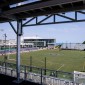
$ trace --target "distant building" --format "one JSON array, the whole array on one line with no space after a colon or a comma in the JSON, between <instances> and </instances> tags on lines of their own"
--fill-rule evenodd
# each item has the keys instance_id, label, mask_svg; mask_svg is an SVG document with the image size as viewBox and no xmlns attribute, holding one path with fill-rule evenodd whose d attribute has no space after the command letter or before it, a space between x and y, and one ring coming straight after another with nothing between
<instances>
[{"instance_id":1,"label":"distant building","mask_svg":"<svg viewBox=\"0 0 85 85\"><path fill-rule=\"evenodd\" d=\"M21 37L21 45L20 43L21 47L28 47L32 48L33 47L46 48L46 47L50 49L50 48L54 48L56 44L56 40L54 39L44 39L39 37L35 38L37 37ZM17 43L16 45L16 40L14 39L9 39L11 40L6 40L6 43L5 40L0 40L0 48L3 48L6 44L6 47L10 47L8 46L12 47L16 47Z\"/></svg>"},{"instance_id":2,"label":"distant building","mask_svg":"<svg viewBox=\"0 0 85 85\"><path fill-rule=\"evenodd\" d=\"M8 40L4 41L6 40L0 40L0 50L3 50L5 47L6 45L6 48L12 47L16 47L16 40L15 39L12 39Z\"/></svg>"},{"instance_id":3,"label":"distant building","mask_svg":"<svg viewBox=\"0 0 85 85\"><path fill-rule=\"evenodd\" d=\"M37 47L41 48L42 46L42 48L46 47L50 48L54 48L56 43L56 39L46 39L38 37L22 37L21 40L21 44L23 48L23 46L32 47Z\"/></svg>"},{"instance_id":4,"label":"distant building","mask_svg":"<svg viewBox=\"0 0 85 85\"><path fill-rule=\"evenodd\" d=\"M61 49L65 49L76 50L85 50L85 44L79 43L63 43L61 47Z\"/></svg>"}]
</instances>

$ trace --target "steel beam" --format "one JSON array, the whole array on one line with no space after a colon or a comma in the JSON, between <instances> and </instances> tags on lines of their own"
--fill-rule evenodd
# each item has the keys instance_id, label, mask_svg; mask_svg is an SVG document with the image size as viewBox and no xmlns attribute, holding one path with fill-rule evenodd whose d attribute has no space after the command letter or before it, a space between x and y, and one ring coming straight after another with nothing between
<instances>
[{"instance_id":1,"label":"steel beam","mask_svg":"<svg viewBox=\"0 0 85 85\"><path fill-rule=\"evenodd\" d=\"M48 16L42 20L37 23L39 24L51 17L53 15L50 15Z\"/></svg>"},{"instance_id":2,"label":"steel beam","mask_svg":"<svg viewBox=\"0 0 85 85\"><path fill-rule=\"evenodd\" d=\"M55 24L59 24L70 23L81 22L85 22L85 19L81 20L77 20L71 21L65 21L53 22L42 23L38 24L40 23L36 24L32 24L24 25L23 27L31 26L44 25Z\"/></svg>"},{"instance_id":3,"label":"steel beam","mask_svg":"<svg viewBox=\"0 0 85 85\"><path fill-rule=\"evenodd\" d=\"M75 20L75 19L68 17L64 15L59 14L55 14L58 16L71 20Z\"/></svg>"},{"instance_id":4,"label":"steel beam","mask_svg":"<svg viewBox=\"0 0 85 85\"><path fill-rule=\"evenodd\" d=\"M35 19L35 17L32 18L23 24L23 26Z\"/></svg>"},{"instance_id":5,"label":"steel beam","mask_svg":"<svg viewBox=\"0 0 85 85\"><path fill-rule=\"evenodd\" d=\"M78 13L83 13L84 15L84 12L80 11L82 12L76 11L75 10L74 15L75 16L71 17L61 14L55 14L51 15L53 14L46 16L45 18L41 18L43 19L39 21L39 18L37 18L37 22L36 24L36 20L34 24L28 23L26 23L31 21L28 21L24 24L23 23L23 27L28 26L42 25L53 24L67 23L76 22L84 22L85 21L85 17L84 19L78 19L79 15L78 17ZM62 21L64 20L58 21L56 20L57 16L67 19L68 20ZM50 19L53 21L43 22L46 21L48 19L52 18L51 17L54 19ZM31 22L33 20L34 20L32 17Z\"/></svg>"},{"instance_id":6,"label":"steel beam","mask_svg":"<svg viewBox=\"0 0 85 85\"><path fill-rule=\"evenodd\" d=\"M17 32L15 28L11 22L9 20L9 23L12 28L17 35Z\"/></svg>"}]
</instances>

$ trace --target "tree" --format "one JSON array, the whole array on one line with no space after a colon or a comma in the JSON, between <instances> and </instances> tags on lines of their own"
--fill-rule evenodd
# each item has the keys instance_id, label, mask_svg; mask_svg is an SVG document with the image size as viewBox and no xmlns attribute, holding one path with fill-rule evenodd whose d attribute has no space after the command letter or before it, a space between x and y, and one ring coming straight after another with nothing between
<instances>
[{"instance_id":1,"label":"tree","mask_svg":"<svg viewBox=\"0 0 85 85\"><path fill-rule=\"evenodd\" d=\"M84 42L81 44L85 44L85 40Z\"/></svg>"}]
</instances>

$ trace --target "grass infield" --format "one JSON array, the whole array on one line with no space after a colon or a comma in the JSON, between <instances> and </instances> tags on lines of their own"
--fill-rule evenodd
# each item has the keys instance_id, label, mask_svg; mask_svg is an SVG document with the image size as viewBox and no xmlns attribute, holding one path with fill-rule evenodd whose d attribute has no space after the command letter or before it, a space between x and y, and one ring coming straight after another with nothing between
<instances>
[{"instance_id":1,"label":"grass infield","mask_svg":"<svg viewBox=\"0 0 85 85\"><path fill-rule=\"evenodd\" d=\"M28 65L30 65L30 56L32 57L31 61L32 59L32 66L36 66L42 68L46 67L45 66L45 56L46 58L46 65L47 69L58 70L60 70L68 72L73 72L74 70L79 71L85 71L85 51L70 50L60 50L60 51L56 49L53 49L49 50L42 50L38 51L30 52L21 53L21 64ZM10 62L15 63L16 62L15 57L16 59L16 55L14 54L10 54L9 56L9 60L8 58L7 62ZM4 61L2 60L4 60L4 56L0 56L0 60Z\"/></svg>"}]
</instances>

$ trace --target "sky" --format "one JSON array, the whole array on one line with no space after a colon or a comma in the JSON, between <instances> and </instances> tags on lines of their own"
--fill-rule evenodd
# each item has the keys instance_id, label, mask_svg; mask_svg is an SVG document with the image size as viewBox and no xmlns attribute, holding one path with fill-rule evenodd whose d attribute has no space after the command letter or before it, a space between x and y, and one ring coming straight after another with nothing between
<instances>
[{"instance_id":1,"label":"sky","mask_svg":"<svg viewBox=\"0 0 85 85\"><path fill-rule=\"evenodd\" d=\"M23 30L23 37L32 37L36 36L35 37L37 36L43 38L51 38L56 39L56 43L83 43L81 42L85 41L85 22L79 22L75 23L72 23L58 24L45 25L35 26L24 27ZM0 39L4 39L4 35L6 32L7 38L8 39L16 39L16 35L9 24L10 23L2 23L4 24L0 24ZM81 15L80 17L85 19L85 16ZM17 26L15 22L13 24L15 27L16 29L16 25ZM74 16L72 15L74 14L70 15L70 16ZM49 22L51 20L50 18ZM1 30L2 28L3 30L3 31ZM59 19L61 20L60 17Z\"/></svg>"}]
</instances>

